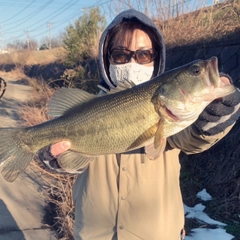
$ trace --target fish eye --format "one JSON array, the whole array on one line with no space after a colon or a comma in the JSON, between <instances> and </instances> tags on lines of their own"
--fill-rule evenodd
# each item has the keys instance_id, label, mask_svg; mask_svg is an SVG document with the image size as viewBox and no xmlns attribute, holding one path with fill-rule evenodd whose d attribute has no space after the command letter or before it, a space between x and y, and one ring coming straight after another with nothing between
<instances>
[{"instance_id":1,"label":"fish eye","mask_svg":"<svg viewBox=\"0 0 240 240\"><path fill-rule=\"evenodd\" d=\"M192 65L194 66L191 66L190 70L192 74L196 76L200 74L201 72L201 67L197 65Z\"/></svg>"}]
</instances>

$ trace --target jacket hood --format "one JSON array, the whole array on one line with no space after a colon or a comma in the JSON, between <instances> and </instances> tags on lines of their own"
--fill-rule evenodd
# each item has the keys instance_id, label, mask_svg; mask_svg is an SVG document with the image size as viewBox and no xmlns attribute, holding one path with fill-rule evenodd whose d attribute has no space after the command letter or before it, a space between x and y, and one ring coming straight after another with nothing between
<instances>
[{"instance_id":1,"label":"jacket hood","mask_svg":"<svg viewBox=\"0 0 240 240\"><path fill-rule=\"evenodd\" d=\"M154 29L154 30L156 34L159 39L160 51L157 56L159 59L159 64L156 76L164 72L165 68L165 61L166 57L164 40L163 39L162 35L156 26L151 19L144 14L140 12L133 9L129 9L129 10L124 11L117 15L104 31L101 36L99 43L99 54L98 52L99 60L99 65L101 76L101 84L111 89L111 88L115 88L115 86L112 82L107 75L104 64L104 59L108 56L103 52L103 48L106 37L111 29L124 20L135 18L139 20L142 23Z\"/></svg>"}]
</instances>

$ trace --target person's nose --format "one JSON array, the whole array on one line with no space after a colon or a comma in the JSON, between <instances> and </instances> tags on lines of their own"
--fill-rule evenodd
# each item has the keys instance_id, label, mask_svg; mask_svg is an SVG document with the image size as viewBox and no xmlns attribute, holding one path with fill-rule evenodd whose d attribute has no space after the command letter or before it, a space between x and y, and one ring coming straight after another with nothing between
<instances>
[{"instance_id":1,"label":"person's nose","mask_svg":"<svg viewBox=\"0 0 240 240\"><path fill-rule=\"evenodd\" d=\"M135 55L136 54L133 54L130 59L130 62L135 62L136 64Z\"/></svg>"}]
</instances>

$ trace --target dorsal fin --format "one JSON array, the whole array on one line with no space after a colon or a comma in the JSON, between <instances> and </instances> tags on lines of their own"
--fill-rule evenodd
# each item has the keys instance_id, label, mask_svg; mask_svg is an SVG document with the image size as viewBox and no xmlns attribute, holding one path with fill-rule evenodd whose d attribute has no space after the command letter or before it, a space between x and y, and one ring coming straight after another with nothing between
<instances>
[{"instance_id":1,"label":"dorsal fin","mask_svg":"<svg viewBox=\"0 0 240 240\"><path fill-rule=\"evenodd\" d=\"M128 89L133 87L136 86L133 82L129 80L125 80L123 83L122 81L118 82L118 83L117 87L110 90L110 91L101 85L98 85L98 89L99 88L105 92L105 93L112 94Z\"/></svg>"},{"instance_id":2,"label":"dorsal fin","mask_svg":"<svg viewBox=\"0 0 240 240\"><path fill-rule=\"evenodd\" d=\"M58 117L62 115L67 111L73 107L81 105L81 103L84 103L96 97L96 96L97 95L91 94L83 90L75 88L67 88L63 87L55 92L48 103L47 106L48 115L52 117Z\"/></svg>"},{"instance_id":3,"label":"dorsal fin","mask_svg":"<svg viewBox=\"0 0 240 240\"><path fill-rule=\"evenodd\" d=\"M136 86L133 82L129 80L125 80L124 82L120 81L118 83L117 87L113 89L111 89L109 93L111 94L114 93L122 91L133 87Z\"/></svg>"},{"instance_id":4,"label":"dorsal fin","mask_svg":"<svg viewBox=\"0 0 240 240\"><path fill-rule=\"evenodd\" d=\"M63 87L55 92L51 98L47 106L48 111L47 112L49 116L54 117L58 117L62 115L67 111L73 107L81 105L81 103L84 103L96 97L101 97L87 92L83 90L75 88L67 88ZM136 85L133 82L126 80L123 82L119 82L117 87L109 91L108 94L112 94L131 88ZM101 89L100 85L99 88Z\"/></svg>"}]
</instances>

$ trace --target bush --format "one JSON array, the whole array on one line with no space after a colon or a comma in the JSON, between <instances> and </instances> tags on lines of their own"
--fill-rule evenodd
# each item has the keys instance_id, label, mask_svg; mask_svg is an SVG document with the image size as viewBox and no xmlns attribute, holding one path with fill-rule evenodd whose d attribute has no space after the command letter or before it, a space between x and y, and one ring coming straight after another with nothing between
<instances>
[{"instance_id":1,"label":"bush","mask_svg":"<svg viewBox=\"0 0 240 240\"><path fill-rule=\"evenodd\" d=\"M97 54L96 49L98 49L98 43L100 34L104 29L106 24L106 20L104 16L102 16L99 8L92 8L89 10L85 10L83 15L77 20L76 20L74 25L70 24L66 29L66 32L64 33L64 37L63 41L66 47L68 53L67 55L67 59L66 63L69 65L74 67L78 65L82 62L87 60L87 59L96 57Z\"/></svg>"}]
</instances>

